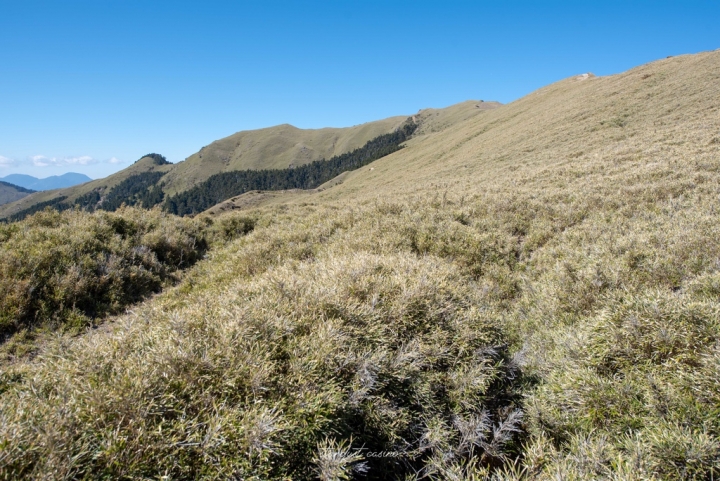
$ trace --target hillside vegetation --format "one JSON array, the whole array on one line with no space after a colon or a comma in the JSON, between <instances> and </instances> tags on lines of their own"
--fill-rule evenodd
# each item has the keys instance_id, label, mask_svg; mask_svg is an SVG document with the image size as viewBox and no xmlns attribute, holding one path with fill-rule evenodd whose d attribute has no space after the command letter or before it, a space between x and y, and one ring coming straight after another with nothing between
<instances>
[{"instance_id":1,"label":"hillside vegetation","mask_svg":"<svg viewBox=\"0 0 720 481\"><path fill-rule=\"evenodd\" d=\"M32 358L10 357L3 363L0 393L0 474L1 478L132 479L364 479L713 480L720 474L720 100L720 51L661 60L612 77L573 76L507 105L472 116L473 103L447 111L424 111L414 116L419 128L406 147L345 176L342 182L321 191L280 194L250 210L181 221L215 226L218 241L178 284L81 336L60 335L44 341ZM22 230L28 220L7 227Z\"/></svg>"},{"instance_id":2,"label":"hillside vegetation","mask_svg":"<svg viewBox=\"0 0 720 481\"><path fill-rule=\"evenodd\" d=\"M33 190L28 189L12 184L5 182L0 181L0 205L10 203L20 199L34 192Z\"/></svg>"},{"instance_id":3,"label":"hillside vegetation","mask_svg":"<svg viewBox=\"0 0 720 481\"><path fill-rule=\"evenodd\" d=\"M401 126L407 116L398 116L345 128L302 129L286 124L257 130L243 131L213 142L177 165L169 174L166 180L165 191L170 195L183 192L217 174L242 170L257 170L282 169L304 165L322 159L327 159L355 150L374 138L392 132Z\"/></svg>"},{"instance_id":4,"label":"hillside vegetation","mask_svg":"<svg viewBox=\"0 0 720 481\"><path fill-rule=\"evenodd\" d=\"M160 289L164 283L173 280L175 271L193 265L203 254L208 245L199 223L163 215L156 211L141 211L126 209L118 214L100 213L91 216L78 211L57 212L50 210L38 213L21 223L0 225L0 288L3 293L0 303L0 335L6 336L24 328L45 325L81 327L89 324L92 318L114 312Z\"/></svg>"},{"instance_id":5,"label":"hillside vegetation","mask_svg":"<svg viewBox=\"0 0 720 481\"><path fill-rule=\"evenodd\" d=\"M98 202L109 194L120 184L134 183L127 180L133 177L145 175L149 173L166 173L175 165L166 161L164 157L158 154L147 154L127 168L108 177L99 179L69 188L34 193L16 202L0 206L0 220L18 220L49 207L60 211L68 209L78 205L84 208L93 207L92 201Z\"/></svg>"},{"instance_id":6,"label":"hillside vegetation","mask_svg":"<svg viewBox=\"0 0 720 481\"><path fill-rule=\"evenodd\" d=\"M139 205L145 208L149 208L161 203L164 197L159 181L167 173L167 167L172 165L163 155L152 153L144 156L131 167L106 179L101 179L83 194L78 196L77 193L67 192L71 196L65 195L61 190L47 200L42 201L38 198L27 207L10 215L6 219L12 221L22 220L31 215L49 208L61 212L69 209L78 208L91 212L96 210L115 211L124 205L129 206Z\"/></svg>"},{"instance_id":7,"label":"hillside vegetation","mask_svg":"<svg viewBox=\"0 0 720 481\"><path fill-rule=\"evenodd\" d=\"M163 190L166 184L166 171L151 170L127 176L110 187L96 188L72 200L62 194L49 200L36 203L9 216L6 220L17 221L47 208L61 212L73 208L78 208L91 212L97 210L114 211L123 206L141 206L147 209L162 203L163 210L180 215L190 215L202 212L225 200L249 191L262 190L313 189L343 174L361 167L402 148L402 144L409 139L418 126L413 120L407 119L396 131L373 138L355 150L327 159L320 159L308 164L283 169L243 170L216 174L185 192L166 198ZM164 157L158 154L150 154L140 159L139 163L151 160L154 165L170 165Z\"/></svg>"},{"instance_id":8,"label":"hillside vegetation","mask_svg":"<svg viewBox=\"0 0 720 481\"><path fill-rule=\"evenodd\" d=\"M344 173L350 172L401 149L404 142L410 138L418 126L409 118L405 123L394 132L382 135L370 140L364 145L352 151L327 159L316 160L312 163L290 168L269 170L243 170L214 175L187 191L168 198L163 207L169 212L180 215L196 214L204 211L232 197L254 190L314 189Z\"/></svg>"}]
</instances>

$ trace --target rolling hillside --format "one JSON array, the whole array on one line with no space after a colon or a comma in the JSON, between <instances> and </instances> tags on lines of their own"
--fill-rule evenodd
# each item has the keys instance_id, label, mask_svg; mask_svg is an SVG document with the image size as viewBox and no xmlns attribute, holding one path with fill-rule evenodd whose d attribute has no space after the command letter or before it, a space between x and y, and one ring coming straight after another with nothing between
<instances>
[{"instance_id":1,"label":"rolling hillside","mask_svg":"<svg viewBox=\"0 0 720 481\"><path fill-rule=\"evenodd\" d=\"M212 143L176 166L165 179L166 184L165 191L170 194L184 191L214 174L237 170L279 169L306 164L316 160L325 159L348 152L360 147L373 138L392 131L400 126L405 120L406 116L399 116L346 128L300 129L288 124L257 130L240 132Z\"/></svg>"},{"instance_id":2,"label":"rolling hillside","mask_svg":"<svg viewBox=\"0 0 720 481\"><path fill-rule=\"evenodd\" d=\"M34 192L34 191L9 183L0 181L0 205L10 203L16 201L25 197Z\"/></svg>"},{"instance_id":3,"label":"rolling hillside","mask_svg":"<svg viewBox=\"0 0 720 481\"><path fill-rule=\"evenodd\" d=\"M48 204L60 200L70 203L85 195L95 192L101 195L105 195L122 182L133 176L153 172L166 173L173 165L168 163L159 165L152 157L143 157L127 168L110 176L68 188L34 193L14 203L0 206L0 218L8 217L39 204Z\"/></svg>"},{"instance_id":4,"label":"rolling hillside","mask_svg":"<svg viewBox=\"0 0 720 481\"><path fill-rule=\"evenodd\" d=\"M407 117L395 117L347 128L299 129L289 125L284 125L257 130L240 132L212 143L182 162L176 164L159 166L144 157L129 167L111 176L78 186L30 196L21 202L0 207L0 218L11 216L36 204L51 202L65 196L64 203L72 203L82 196L95 192L105 195L114 187L132 176L148 172L162 172L166 174L160 183L165 194L169 195L184 191L216 174L235 170L269 168L273 169L306 164L313 161L338 155L357 149L372 139L395 130L405 121Z\"/></svg>"},{"instance_id":5,"label":"rolling hillside","mask_svg":"<svg viewBox=\"0 0 720 481\"><path fill-rule=\"evenodd\" d=\"M6 296L0 299L0 320L10 334L0 348L0 479L284 479L581 480L713 480L720 472L720 50L664 59L604 78L582 73L540 89L512 103L486 110L483 102L467 102L447 109L419 111L413 118L418 126L405 147L311 191L248 192L191 219L131 208L112 213L49 212L0 227L0 259ZM99 316L86 292L73 286L101 282L117 316ZM159 279L134 292L132 279L153 274Z\"/></svg>"},{"instance_id":6,"label":"rolling hillside","mask_svg":"<svg viewBox=\"0 0 720 481\"><path fill-rule=\"evenodd\" d=\"M418 116L423 127L405 149L374 163L373 168L349 173L340 185L313 196L319 202L349 198L371 198L379 195L408 196L467 193L472 194L503 189L540 193L571 186L587 195L610 195L618 189L641 189L636 179L653 178L653 184L663 191L662 182L691 171L714 171L720 148L719 114L720 110L719 53L715 51L660 60L617 75L602 77L578 75L540 89L515 102L466 119L460 114L443 120L444 111L423 111ZM472 103L453 107L461 112L472 107Z\"/></svg>"}]
</instances>

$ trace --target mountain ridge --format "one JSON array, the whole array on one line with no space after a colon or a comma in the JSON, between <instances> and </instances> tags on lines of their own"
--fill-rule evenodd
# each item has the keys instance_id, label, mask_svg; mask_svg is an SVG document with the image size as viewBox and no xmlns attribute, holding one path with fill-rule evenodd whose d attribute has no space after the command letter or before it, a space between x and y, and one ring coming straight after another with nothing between
<instances>
[{"instance_id":1,"label":"mountain ridge","mask_svg":"<svg viewBox=\"0 0 720 481\"><path fill-rule=\"evenodd\" d=\"M313 161L332 157L360 147L370 139L389 132L400 126L407 116L396 116L351 127L339 128L303 129L287 124L239 132L213 142L178 164L169 174L165 180L167 184L163 191L170 195L184 191L215 174L238 170L275 169L307 164Z\"/></svg>"}]
</instances>

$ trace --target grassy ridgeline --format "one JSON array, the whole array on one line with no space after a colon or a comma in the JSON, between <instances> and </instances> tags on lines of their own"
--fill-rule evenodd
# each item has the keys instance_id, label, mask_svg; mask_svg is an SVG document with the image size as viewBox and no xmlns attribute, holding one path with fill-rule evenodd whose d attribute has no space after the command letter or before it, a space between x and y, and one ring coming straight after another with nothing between
<instances>
[{"instance_id":1,"label":"grassy ridgeline","mask_svg":"<svg viewBox=\"0 0 720 481\"><path fill-rule=\"evenodd\" d=\"M410 139L418 125L410 118L394 132L378 136L370 140L360 147L352 151L292 168L268 170L247 170L233 171L216 174L188 190L166 199L164 209L169 212L179 215L193 215L204 211L232 197L254 190L314 189L343 173L355 170L401 149L404 142Z\"/></svg>"},{"instance_id":2,"label":"grassy ridgeline","mask_svg":"<svg viewBox=\"0 0 720 481\"><path fill-rule=\"evenodd\" d=\"M32 205L9 216L7 220L18 221L49 207L60 212L77 207L91 212L95 210L115 211L123 206L139 206L150 208L162 203L165 211L181 216L198 214L232 197L254 190L314 189L344 172L355 170L401 149L403 143L409 139L418 126L409 118L394 131L368 140L364 145L349 152L295 167L282 169L244 170L229 171L213 175L188 190L166 198L164 191L166 171L147 171L128 176L115 184L112 188L100 187L85 193L71 201L66 201L67 196L61 195L53 199ZM148 154L137 162L151 159L154 166L164 166L170 163L160 154Z\"/></svg>"},{"instance_id":3,"label":"grassy ridgeline","mask_svg":"<svg viewBox=\"0 0 720 481\"><path fill-rule=\"evenodd\" d=\"M5 339L24 329L44 328L76 330L97 322L106 315L115 313L178 281L180 271L192 266L204 256L210 245L221 245L234 238L252 231L255 220L245 216L236 216L232 218L195 220L179 218L159 211L123 207L113 213L103 212L88 213L77 210L58 211L47 209L18 222L0 225L0 285L3 295L0 299L0 334Z\"/></svg>"}]
</instances>

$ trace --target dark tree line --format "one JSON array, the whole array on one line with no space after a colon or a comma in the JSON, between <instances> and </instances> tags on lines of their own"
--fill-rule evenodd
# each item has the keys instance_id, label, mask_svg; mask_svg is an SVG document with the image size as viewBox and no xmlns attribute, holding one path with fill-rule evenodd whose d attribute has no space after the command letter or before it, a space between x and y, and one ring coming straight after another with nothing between
<instances>
[{"instance_id":1,"label":"dark tree line","mask_svg":"<svg viewBox=\"0 0 720 481\"><path fill-rule=\"evenodd\" d=\"M17 221L42 210L48 207L58 211L62 211L76 207L89 211L101 210L114 211L124 204L129 206L138 205L146 208L150 208L161 203L165 197L158 182L165 173L159 172L145 172L127 178L111 189L104 198L100 189L94 190L79 197L73 202L65 202L68 196L63 196L47 201L38 203L7 218L8 221Z\"/></svg>"},{"instance_id":2,"label":"dark tree line","mask_svg":"<svg viewBox=\"0 0 720 481\"><path fill-rule=\"evenodd\" d=\"M35 190L24 188L24 187L9 183L8 182L0 181L0 185L4 185L13 188L19 192L26 193L32 193L36 192Z\"/></svg>"},{"instance_id":3,"label":"dark tree line","mask_svg":"<svg viewBox=\"0 0 720 481\"><path fill-rule=\"evenodd\" d=\"M138 198L142 207L148 209L156 205L161 204L165 197L161 184L156 184L146 191L140 196Z\"/></svg>"},{"instance_id":4,"label":"dark tree line","mask_svg":"<svg viewBox=\"0 0 720 481\"><path fill-rule=\"evenodd\" d=\"M101 191L97 189L83 195L79 197L75 200L74 205L80 206L84 209L93 212L97 207L102 198Z\"/></svg>"},{"instance_id":5,"label":"dark tree line","mask_svg":"<svg viewBox=\"0 0 720 481\"><path fill-rule=\"evenodd\" d=\"M164 195L157 183L164 173L160 172L143 172L129 177L112 188L104 198L99 190L92 191L76 199L74 204L86 210L93 211L97 209L109 211L115 211L124 204L129 206L140 205L149 208L162 202Z\"/></svg>"},{"instance_id":6,"label":"dark tree line","mask_svg":"<svg viewBox=\"0 0 720 481\"><path fill-rule=\"evenodd\" d=\"M114 187L101 202L98 207L101 209L109 211L115 211L123 204L130 206L139 205L148 208L158 204L163 201L164 195L157 183L164 174L164 172L145 172L127 178Z\"/></svg>"},{"instance_id":7,"label":"dark tree line","mask_svg":"<svg viewBox=\"0 0 720 481\"><path fill-rule=\"evenodd\" d=\"M164 209L178 215L190 215L199 213L229 198L254 190L313 189L330 180L343 172L357 169L400 149L402 144L410 137L418 126L409 120L397 131L377 137L367 142L364 146L347 153L336 156L328 160L320 160L294 168L267 170L245 170L222 173L211 176L205 181L184 192L168 198L165 202Z\"/></svg>"}]
</instances>

